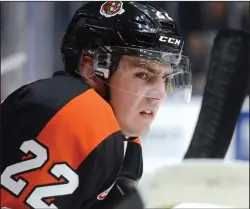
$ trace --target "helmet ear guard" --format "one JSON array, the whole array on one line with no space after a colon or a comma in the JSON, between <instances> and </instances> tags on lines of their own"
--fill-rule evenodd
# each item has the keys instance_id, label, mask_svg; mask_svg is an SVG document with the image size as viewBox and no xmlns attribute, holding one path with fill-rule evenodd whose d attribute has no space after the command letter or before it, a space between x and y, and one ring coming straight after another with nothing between
<instances>
[{"instance_id":1,"label":"helmet ear guard","mask_svg":"<svg viewBox=\"0 0 250 209\"><path fill-rule=\"evenodd\" d=\"M91 49L93 50L87 49L83 49L81 54L80 59L85 56L89 56L92 57L93 61L93 73L91 73L90 72L89 77L92 77L96 76L103 80L107 81L110 77L113 71L115 71L117 68L119 63L120 57L119 55L112 54L112 53L103 47L99 47L98 49ZM79 68L79 63L76 71L77 74L81 74Z\"/></svg>"},{"instance_id":2,"label":"helmet ear guard","mask_svg":"<svg viewBox=\"0 0 250 209\"><path fill-rule=\"evenodd\" d=\"M107 52L108 53L102 52L104 53L97 51L96 52L94 55L93 63L94 69L94 71L97 77L100 77L101 79L105 79L107 80L110 76L110 74L112 62L111 58L112 56L111 54Z\"/></svg>"},{"instance_id":3,"label":"helmet ear guard","mask_svg":"<svg viewBox=\"0 0 250 209\"><path fill-rule=\"evenodd\" d=\"M93 61L93 68L92 72L88 74L89 79L90 78L97 77L104 81L105 93L105 95L103 96L106 101L110 101L111 93L109 84L109 79L112 74L112 73L117 67L119 62L117 58L117 56L112 56L112 54L108 52L107 52L101 47L102 50L95 49L89 50L91 49L84 49L82 50L82 54L80 59L84 56L88 56L92 57ZM81 75L80 71L79 70L79 63L78 65L78 71L76 71L76 73ZM112 60L113 57L113 62Z\"/></svg>"}]
</instances>

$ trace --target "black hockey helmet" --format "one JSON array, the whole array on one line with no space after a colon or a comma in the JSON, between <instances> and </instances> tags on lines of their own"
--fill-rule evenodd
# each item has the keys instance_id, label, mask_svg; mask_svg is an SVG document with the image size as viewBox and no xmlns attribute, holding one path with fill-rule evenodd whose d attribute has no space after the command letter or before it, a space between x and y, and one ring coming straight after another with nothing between
<instances>
[{"instance_id":1,"label":"black hockey helmet","mask_svg":"<svg viewBox=\"0 0 250 209\"><path fill-rule=\"evenodd\" d=\"M182 49L184 43L180 35L176 24L173 20L164 10L148 4L137 2L132 2L110 1L105 2L101 1L92 1L85 4L77 10L68 27L62 42L61 51L65 66L65 70L73 74L77 73L80 57L86 55L94 56L94 63L96 75L104 79L108 79L111 71L116 69L119 60L122 55L127 55L136 56L143 58L169 62L172 66L176 66L180 63L184 62L185 68L179 69L183 73L178 73L186 76L174 84L182 85L182 88L190 87L191 79L189 64L186 58L183 62ZM171 92L175 88L172 83ZM172 71L175 75L177 70Z\"/></svg>"}]
</instances>

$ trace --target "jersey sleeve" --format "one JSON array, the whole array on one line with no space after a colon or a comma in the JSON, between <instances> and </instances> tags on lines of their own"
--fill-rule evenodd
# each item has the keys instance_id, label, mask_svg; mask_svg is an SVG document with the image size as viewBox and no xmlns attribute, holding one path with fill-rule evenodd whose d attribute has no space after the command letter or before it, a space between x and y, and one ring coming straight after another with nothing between
<instances>
[{"instance_id":1,"label":"jersey sleeve","mask_svg":"<svg viewBox=\"0 0 250 209\"><path fill-rule=\"evenodd\" d=\"M1 182L1 206L12 208L58 208L62 209L71 208L89 208L95 201L99 201L106 196L98 196L112 186L120 170L123 159L123 136L111 108L94 90L85 87L78 81L61 76L57 80L53 78L23 87L9 98L1 105L4 110L4 114L1 114L1 121L4 121L4 125L1 129L2 148L3 150L1 158L5 162L1 166L1 181L3 175L5 183ZM23 181L23 187L17 191L17 181ZM7 182L12 181L12 186Z\"/></svg>"}]
</instances>

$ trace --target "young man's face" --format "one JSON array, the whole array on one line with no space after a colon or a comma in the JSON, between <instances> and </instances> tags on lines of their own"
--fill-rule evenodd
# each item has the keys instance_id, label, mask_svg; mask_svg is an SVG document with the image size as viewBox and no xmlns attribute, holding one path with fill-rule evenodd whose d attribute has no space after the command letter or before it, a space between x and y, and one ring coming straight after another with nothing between
<instances>
[{"instance_id":1,"label":"young man's face","mask_svg":"<svg viewBox=\"0 0 250 209\"><path fill-rule=\"evenodd\" d=\"M109 81L111 92L111 97L110 104L112 107L123 132L127 136L141 136L147 134L150 128L150 126L161 104L166 96L165 84L167 75L172 74L172 67L167 63L156 63L155 61L143 60L139 58L127 56L123 56L120 61L118 68L111 77Z\"/></svg>"}]
</instances>

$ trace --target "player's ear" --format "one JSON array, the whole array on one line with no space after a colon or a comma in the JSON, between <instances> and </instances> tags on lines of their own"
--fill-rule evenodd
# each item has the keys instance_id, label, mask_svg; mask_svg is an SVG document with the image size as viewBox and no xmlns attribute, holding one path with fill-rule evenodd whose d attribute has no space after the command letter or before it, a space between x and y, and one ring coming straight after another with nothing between
<instances>
[{"instance_id":1,"label":"player's ear","mask_svg":"<svg viewBox=\"0 0 250 209\"><path fill-rule=\"evenodd\" d=\"M82 75L82 79L89 85L93 88L95 88L96 84L95 73L94 75L93 64L93 58L89 56L83 56L82 58L81 56L80 62L80 66L79 71L80 69L80 74Z\"/></svg>"},{"instance_id":2,"label":"player's ear","mask_svg":"<svg viewBox=\"0 0 250 209\"><path fill-rule=\"evenodd\" d=\"M94 73L93 70L93 61L92 57L88 56L83 56L82 58L81 56L80 63L80 68L79 66L80 73L82 76L84 80L87 80L91 78Z\"/></svg>"}]
</instances>

